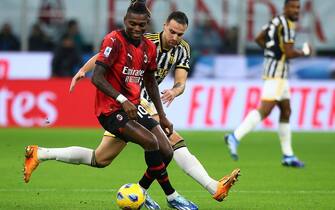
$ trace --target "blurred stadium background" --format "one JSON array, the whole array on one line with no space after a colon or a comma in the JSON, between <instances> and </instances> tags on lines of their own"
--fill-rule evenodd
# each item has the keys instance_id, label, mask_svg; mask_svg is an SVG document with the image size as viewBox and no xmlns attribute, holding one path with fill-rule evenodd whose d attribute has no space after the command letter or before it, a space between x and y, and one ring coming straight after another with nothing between
<instances>
[{"instance_id":1,"label":"blurred stadium background","mask_svg":"<svg viewBox=\"0 0 335 210\"><path fill-rule=\"evenodd\" d=\"M166 17L172 10L181 10L189 16L190 24L184 38L190 43L192 51L191 70L185 93L174 101L166 111L177 130L183 130L190 147L213 176L218 178L235 167L241 167L244 174L227 202L223 204L217 204L197 185L172 164L170 173L180 191L199 203L200 209L334 209L335 203L333 199L335 192L334 176L335 120L335 36L334 18L335 4L333 0L301 0L301 14L297 29L297 47L307 40L314 48L313 57L296 59L291 62L290 81L292 92L292 110L291 125L295 132L293 138L296 153L307 163L306 169L293 171L280 168L280 156L279 145L275 131L277 127L278 115L277 110L245 140L245 145L241 146L242 160L236 163L230 160L223 141L224 132L235 128L250 110L258 106L262 82L261 77L263 57L261 49L257 47L253 40L262 27L273 16L282 12L283 0L147 0L153 16L149 32L161 31ZM110 168L99 171L83 167L79 169L61 164L44 166L35 176L40 178L25 186L20 179L24 145L36 143L50 147L80 145L94 148L99 142L102 131L93 113L94 88L88 79L81 81L73 94L67 93L71 78L82 64L95 54L104 35L114 29L122 27L122 20L130 0L0 0L0 148L5 151L0 165L4 172L0 184L0 209L115 209L113 205L115 189L127 182L135 182L143 170L142 156L135 157L139 163L133 164L124 154ZM172 88L173 81L171 76L160 88ZM137 147L130 147L125 153L129 155L135 152L141 153ZM65 170L69 173L62 177L60 170ZM158 187L154 186L153 192L160 193ZM164 198L157 196L158 201L164 202Z\"/></svg>"}]
</instances>

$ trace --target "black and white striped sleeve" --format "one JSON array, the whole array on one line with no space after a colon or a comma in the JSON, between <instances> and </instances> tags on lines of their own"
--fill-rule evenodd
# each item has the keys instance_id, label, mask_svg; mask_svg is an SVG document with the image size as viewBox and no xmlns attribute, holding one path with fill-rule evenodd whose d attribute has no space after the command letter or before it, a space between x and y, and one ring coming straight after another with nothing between
<instances>
[{"instance_id":1,"label":"black and white striped sleeve","mask_svg":"<svg viewBox=\"0 0 335 210\"><path fill-rule=\"evenodd\" d=\"M294 43L295 39L295 33L294 24L286 19L284 16L281 16L280 18L282 25L282 31L283 39L284 43Z\"/></svg>"},{"instance_id":2,"label":"black and white striped sleeve","mask_svg":"<svg viewBox=\"0 0 335 210\"><path fill-rule=\"evenodd\" d=\"M189 71L190 67L189 65L190 61L190 49L189 45L186 41L182 40L180 47L178 51L179 52L178 59L176 64L176 68L182 68L186 70L187 71Z\"/></svg>"}]
</instances>

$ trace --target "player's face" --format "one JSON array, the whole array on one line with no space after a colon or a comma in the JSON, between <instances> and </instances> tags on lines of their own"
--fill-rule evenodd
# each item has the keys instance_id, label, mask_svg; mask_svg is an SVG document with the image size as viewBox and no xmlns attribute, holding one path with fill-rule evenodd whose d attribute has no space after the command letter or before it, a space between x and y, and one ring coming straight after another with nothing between
<instances>
[{"instance_id":1,"label":"player's face","mask_svg":"<svg viewBox=\"0 0 335 210\"><path fill-rule=\"evenodd\" d=\"M169 46L166 47L171 48L179 44L187 28L187 25L185 24L181 24L172 19L171 21L166 23L165 22L163 31L164 35L163 38L166 40L163 42Z\"/></svg>"},{"instance_id":2,"label":"player's face","mask_svg":"<svg viewBox=\"0 0 335 210\"><path fill-rule=\"evenodd\" d=\"M142 14L128 13L124 19L124 22L127 35L131 38L135 40L140 40L146 30L148 22L148 16L144 14Z\"/></svg>"},{"instance_id":3,"label":"player's face","mask_svg":"<svg viewBox=\"0 0 335 210\"><path fill-rule=\"evenodd\" d=\"M299 17L300 7L300 1L296 0L298 1L289 1L285 7L285 13L288 18L293 21L298 21Z\"/></svg>"}]
</instances>

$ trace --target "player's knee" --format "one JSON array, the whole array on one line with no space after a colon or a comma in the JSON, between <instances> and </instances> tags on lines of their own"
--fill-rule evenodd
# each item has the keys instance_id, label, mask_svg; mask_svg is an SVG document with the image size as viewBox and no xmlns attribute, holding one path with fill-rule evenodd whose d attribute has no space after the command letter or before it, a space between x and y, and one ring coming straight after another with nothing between
<instances>
[{"instance_id":1,"label":"player's knee","mask_svg":"<svg viewBox=\"0 0 335 210\"><path fill-rule=\"evenodd\" d=\"M165 165L168 166L171 161L173 157L173 151L171 147L170 146L170 150L169 148L168 150L161 153L162 154L162 158Z\"/></svg>"},{"instance_id":2,"label":"player's knee","mask_svg":"<svg viewBox=\"0 0 335 210\"><path fill-rule=\"evenodd\" d=\"M291 110L289 109L285 109L287 110L282 110L280 115L280 119L283 120L287 120L285 121L289 120L291 114Z\"/></svg>"},{"instance_id":3,"label":"player's knee","mask_svg":"<svg viewBox=\"0 0 335 210\"><path fill-rule=\"evenodd\" d=\"M97 163L97 167L100 168L104 168L109 165L111 164L112 160L108 159L104 159L102 160L98 160Z\"/></svg>"},{"instance_id":4,"label":"player's knee","mask_svg":"<svg viewBox=\"0 0 335 210\"><path fill-rule=\"evenodd\" d=\"M113 159L102 159L98 156L97 156L95 151L93 151L93 153L91 161L91 166L94 167L99 168L103 168L109 165L111 164L109 163L111 163Z\"/></svg>"},{"instance_id":5,"label":"player's knee","mask_svg":"<svg viewBox=\"0 0 335 210\"><path fill-rule=\"evenodd\" d=\"M182 140L184 139L176 132L174 130L173 133L169 136L168 137L171 145L173 145L177 143Z\"/></svg>"}]
</instances>

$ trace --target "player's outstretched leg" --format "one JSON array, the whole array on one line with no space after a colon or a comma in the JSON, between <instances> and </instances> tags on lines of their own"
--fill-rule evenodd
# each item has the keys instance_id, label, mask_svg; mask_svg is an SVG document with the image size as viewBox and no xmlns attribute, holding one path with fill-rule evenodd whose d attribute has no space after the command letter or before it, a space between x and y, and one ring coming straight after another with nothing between
<instances>
[{"instance_id":1,"label":"player's outstretched leg","mask_svg":"<svg viewBox=\"0 0 335 210\"><path fill-rule=\"evenodd\" d=\"M293 155L294 156L287 156L285 154L282 160L282 165L285 166L297 168L303 168L305 166L304 162L300 161L297 157Z\"/></svg>"},{"instance_id":2,"label":"player's outstretched leg","mask_svg":"<svg viewBox=\"0 0 335 210\"><path fill-rule=\"evenodd\" d=\"M178 196L171 200L167 199L168 206L171 208L181 210L198 210L198 209L197 205L183 197L184 196L179 195Z\"/></svg>"},{"instance_id":3,"label":"player's outstretched leg","mask_svg":"<svg viewBox=\"0 0 335 210\"><path fill-rule=\"evenodd\" d=\"M36 145L30 145L26 147L25 148L25 159L23 172L24 176L24 180L27 184L29 182L32 172L38 167L39 163L39 161L37 155L38 146Z\"/></svg>"},{"instance_id":4,"label":"player's outstretched leg","mask_svg":"<svg viewBox=\"0 0 335 210\"><path fill-rule=\"evenodd\" d=\"M224 176L221 180L219 180L218 188L216 192L213 196L214 199L220 202L224 200L228 195L229 190L238 179L238 177L240 174L240 169L236 168L238 169L233 170L230 175L228 175Z\"/></svg>"},{"instance_id":5,"label":"player's outstretched leg","mask_svg":"<svg viewBox=\"0 0 335 210\"><path fill-rule=\"evenodd\" d=\"M146 191L146 199L144 203L145 208L149 209L150 210L159 210L161 209L158 203L153 200Z\"/></svg>"},{"instance_id":6,"label":"player's outstretched leg","mask_svg":"<svg viewBox=\"0 0 335 210\"><path fill-rule=\"evenodd\" d=\"M239 142L234 135L234 133L226 134L224 138L228 148L231 156L233 160L237 161L238 159L237 148L239 144Z\"/></svg>"}]
</instances>

